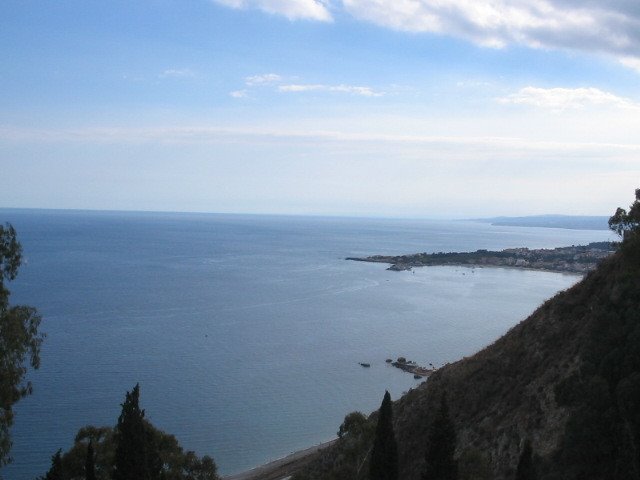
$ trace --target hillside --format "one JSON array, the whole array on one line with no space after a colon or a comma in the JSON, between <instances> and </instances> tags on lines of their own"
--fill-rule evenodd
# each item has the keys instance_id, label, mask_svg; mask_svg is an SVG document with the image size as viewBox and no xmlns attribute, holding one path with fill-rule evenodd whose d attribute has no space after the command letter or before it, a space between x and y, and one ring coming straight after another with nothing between
<instances>
[{"instance_id":1,"label":"hillside","mask_svg":"<svg viewBox=\"0 0 640 480\"><path fill-rule=\"evenodd\" d=\"M398 443L401 480L421 479L427 429L443 393L447 394L451 416L457 431L456 457L461 467L461 478L512 479L526 438L531 440L540 479L638 479L638 457L640 433L640 239L637 235L626 240L617 252L572 288L556 295L493 344L473 356L446 366L394 404L394 426ZM365 458L370 439L363 439L354 434L347 445L343 440L298 478L351 478L359 470L358 478L366 478L366 468L348 464L360 462Z\"/></svg>"}]
</instances>

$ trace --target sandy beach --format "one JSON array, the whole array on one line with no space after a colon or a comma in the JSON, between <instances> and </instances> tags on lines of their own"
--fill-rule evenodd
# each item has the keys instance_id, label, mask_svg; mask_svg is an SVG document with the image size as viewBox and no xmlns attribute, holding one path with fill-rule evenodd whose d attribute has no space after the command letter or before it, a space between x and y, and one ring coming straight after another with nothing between
<instances>
[{"instance_id":1,"label":"sandy beach","mask_svg":"<svg viewBox=\"0 0 640 480\"><path fill-rule=\"evenodd\" d=\"M240 473L223 477L223 480L282 480L289 477L301 469L314 459L315 459L321 450L330 446L338 440L336 439L313 446L306 449L295 452L289 455L247 471Z\"/></svg>"}]
</instances>

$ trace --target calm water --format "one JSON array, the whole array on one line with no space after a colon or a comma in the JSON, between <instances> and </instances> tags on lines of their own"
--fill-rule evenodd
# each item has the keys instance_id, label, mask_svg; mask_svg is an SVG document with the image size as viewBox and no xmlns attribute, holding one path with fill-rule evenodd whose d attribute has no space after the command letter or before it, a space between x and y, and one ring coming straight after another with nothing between
<instances>
[{"instance_id":1,"label":"calm water","mask_svg":"<svg viewBox=\"0 0 640 480\"><path fill-rule=\"evenodd\" d=\"M50 457L58 448L68 449L79 426L115 424L125 392L140 382L142 404L153 424L176 435L185 448L213 456L223 474L237 472L333 437L345 414L354 410L370 411L377 408L386 388L395 398L418 383L410 376L384 364L387 357L405 356L424 364L442 364L470 354L491 342L553 294L577 282L577 276L508 269L424 268L411 272L388 272L385 265L343 261L345 256L527 247L553 247L609 239L609 232L490 226L483 223L355 219L179 214L102 213L0 210L0 221L10 221L17 228L27 259L12 288L12 301L37 306L44 317L42 328L48 335L42 351L42 368L31 376L35 394L19 403L14 429L14 463L2 471L6 479L30 480L47 470ZM360 368L358 362L371 362L371 369Z\"/></svg>"}]
</instances>

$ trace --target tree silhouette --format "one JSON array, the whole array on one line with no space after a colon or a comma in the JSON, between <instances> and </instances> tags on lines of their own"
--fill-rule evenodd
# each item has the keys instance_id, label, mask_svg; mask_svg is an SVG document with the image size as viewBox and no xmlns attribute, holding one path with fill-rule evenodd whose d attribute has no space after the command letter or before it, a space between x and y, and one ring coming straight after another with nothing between
<instances>
[{"instance_id":1,"label":"tree silhouette","mask_svg":"<svg viewBox=\"0 0 640 480\"><path fill-rule=\"evenodd\" d=\"M95 467L95 457L94 453L93 442L91 438L87 447L86 461L85 464L85 480L96 480Z\"/></svg>"},{"instance_id":2,"label":"tree silhouette","mask_svg":"<svg viewBox=\"0 0 640 480\"><path fill-rule=\"evenodd\" d=\"M427 438L427 446L425 454L425 466L422 477L423 480L457 480L457 466L454 456L456 444L456 435L454 426L449 416L448 405L444 393L441 398L440 406L429 428Z\"/></svg>"},{"instance_id":3,"label":"tree silhouette","mask_svg":"<svg viewBox=\"0 0 640 480\"><path fill-rule=\"evenodd\" d=\"M118 421L115 434L116 446L114 468L112 476L113 480L154 480L159 478L161 466L152 434L148 429L144 420L145 411L139 408L139 387L137 383L131 392L127 392Z\"/></svg>"},{"instance_id":4,"label":"tree silhouette","mask_svg":"<svg viewBox=\"0 0 640 480\"><path fill-rule=\"evenodd\" d=\"M630 207L628 212L622 208L618 208L612 217L608 221L610 229L611 229L624 238L629 235L640 230L640 189L635 189L635 201Z\"/></svg>"},{"instance_id":5,"label":"tree silhouette","mask_svg":"<svg viewBox=\"0 0 640 480\"><path fill-rule=\"evenodd\" d=\"M378 419L370 461L369 476L369 480L397 480L398 476L398 460L397 445L393 428L392 417L392 405L390 395L386 390L381 406L379 410Z\"/></svg>"},{"instance_id":6,"label":"tree silhouette","mask_svg":"<svg viewBox=\"0 0 640 480\"><path fill-rule=\"evenodd\" d=\"M533 456L533 452L530 440L528 438L525 442L517 467L515 480L535 480L536 478L535 468Z\"/></svg>"},{"instance_id":7,"label":"tree silhouette","mask_svg":"<svg viewBox=\"0 0 640 480\"><path fill-rule=\"evenodd\" d=\"M51 462L51 466L49 470L44 477L40 477L40 480L65 480L65 476L63 470L62 462L61 457L61 450L58 450L52 457Z\"/></svg>"}]
</instances>

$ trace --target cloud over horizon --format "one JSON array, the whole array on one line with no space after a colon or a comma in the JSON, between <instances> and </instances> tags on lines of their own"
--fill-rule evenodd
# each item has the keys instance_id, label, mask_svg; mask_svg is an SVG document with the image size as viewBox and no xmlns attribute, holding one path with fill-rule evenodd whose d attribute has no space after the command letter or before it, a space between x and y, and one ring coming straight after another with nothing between
<instances>
[{"instance_id":1,"label":"cloud over horizon","mask_svg":"<svg viewBox=\"0 0 640 480\"><path fill-rule=\"evenodd\" d=\"M501 98L497 100L504 104L527 105L550 109L557 112L569 109L579 109L591 106L595 106L610 107L628 109L639 109L640 105L630 100L596 88L540 88L529 86L521 89L517 92Z\"/></svg>"},{"instance_id":2,"label":"cloud over horizon","mask_svg":"<svg viewBox=\"0 0 640 480\"><path fill-rule=\"evenodd\" d=\"M211 0L217 3L236 9L243 9L256 8L270 14L275 14L284 16L290 20L296 20L300 19L322 21L332 21L332 17L324 2L317 0Z\"/></svg>"}]
</instances>

